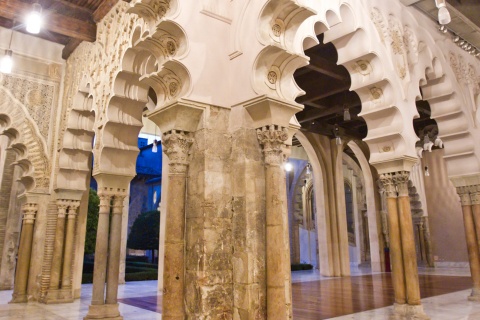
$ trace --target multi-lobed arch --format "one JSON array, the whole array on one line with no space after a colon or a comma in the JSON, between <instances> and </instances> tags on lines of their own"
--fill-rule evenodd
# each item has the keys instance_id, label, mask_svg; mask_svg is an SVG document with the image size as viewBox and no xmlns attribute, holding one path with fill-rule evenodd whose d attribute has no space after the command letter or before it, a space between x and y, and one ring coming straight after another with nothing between
<instances>
[{"instance_id":1,"label":"multi-lobed arch","mask_svg":"<svg viewBox=\"0 0 480 320\"><path fill-rule=\"evenodd\" d=\"M22 174L19 180L25 188L26 192L36 191L47 192L50 186L50 173L49 158L46 152L47 148L46 144L33 120L29 115L24 105L16 99L7 89L0 87L0 121L1 125L0 130L0 134L7 136L9 140L8 147L15 151L17 155L14 165L19 166L22 170Z\"/></svg>"}]
</instances>

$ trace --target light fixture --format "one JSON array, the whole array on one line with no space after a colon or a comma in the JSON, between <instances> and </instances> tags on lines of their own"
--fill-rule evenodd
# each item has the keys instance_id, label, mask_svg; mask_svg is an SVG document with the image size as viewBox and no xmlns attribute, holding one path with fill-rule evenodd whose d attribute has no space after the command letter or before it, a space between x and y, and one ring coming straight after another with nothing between
<instances>
[{"instance_id":1,"label":"light fixture","mask_svg":"<svg viewBox=\"0 0 480 320\"><path fill-rule=\"evenodd\" d=\"M340 136L339 128L338 124L335 124L334 127L334 133L336 144L337 145L342 145L342 140Z\"/></svg>"},{"instance_id":2,"label":"light fixture","mask_svg":"<svg viewBox=\"0 0 480 320\"><path fill-rule=\"evenodd\" d=\"M293 166L290 162L286 162L284 165L284 167L285 171L289 172L292 171L293 167Z\"/></svg>"},{"instance_id":3,"label":"light fixture","mask_svg":"<svg viewBox=\"0 0 480 320\"><path fill-rule=\"evenodd\" d=\"M438 20L441 25L445 25L451 22L451 17L449 12L446 6L446 0L435 0L437 8L439 9L438 14Z\"/></svg>"},{"instance_id":4,"label":"light fixture","mask_svg":"<svg viewBox=\"0 0 480 320\"><path fill-rule=\"evenodd\" d=\"M158 142L156 139L153 141L152 150L152 152L155 153L159 152L158 151L158 146L157 148Z\"/></svg>"},{"instance_id":5,"label":"light fixture","mask_svg":"<svg viewBox=\"0 0 480 320\"><path fill-rule=\"evenodd\" d=\"M350 121L351 119L351 117L348 106L346 105L344 105L344 109L343 120L346 121Z\"/></svg>"},{"instance_id":6,"label":"light fixture","mask_svg":"<svg viewBox=\"0 0 480 320\"><path fill-rule=\"evenodd\" d=\"M428 176L426 177L430 176L429 170L427 165L426 167L425 165L425 170L424 172L425 176Z\"/></svg>"},{"instance_id":7,"label":"light fixture","mask_svg":"<svg viewBox=\"0 0 480 320\"><path fill-rule=\"evenodd\" d=\"M13 59L12 57L13 53L11 49L11 45L13 37L13 30L12 28L11 32L9 45L7 50L5 50L5 55L1 58L0 63L0 72L2 73L9 74L12 72L13 64Z\"/></svg>"},{"instance_id":8,"label":"light fixture","mask_svg":"<svg viewBox=\"0 0 480 320\"><path fill-rule=\"evenodd\" d=\"M12 50L5 50L5 54L0 61L0 71L1 73L10 74L12 70L13 64L12 54Z\"/></svg>"},{"instance_id":9,"label":"light fixture","mask_svg":"<svg viewBox=\"0 0 480 320\"><path fill-rule=\"evenodd\" d=\"M27 32L34 34L38 34L40 32L43 22L42 12L42 8L40 4L36 1L32 6L32 10L26 17L26 28Z\"/></svg>"}]
</instances>

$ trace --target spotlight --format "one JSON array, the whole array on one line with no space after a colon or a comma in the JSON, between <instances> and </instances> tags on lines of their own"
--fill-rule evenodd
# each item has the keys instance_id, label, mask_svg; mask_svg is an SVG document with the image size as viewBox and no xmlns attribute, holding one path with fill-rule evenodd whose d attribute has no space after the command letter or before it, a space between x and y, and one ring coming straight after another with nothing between
<instances>
[{"instance_id":1,"label":"spotlight","mask_svg":"<svg viewBox=\"0 0 480 320\"><path fill-rule=\"evenodd\" d=\"M434 0L436 1L436 5L439 10L438 13L438 20L441 25L445 25L451 22L451 17L449 12L446 6L446 1L444 0Z\"/></svg>"},{"instance_id":2,"label":"spotlight","mask_svg":"<svg viewBox=\"0 0 480 320\"><path fill-rule=\"evenodd\" d=\"M290 162L286 162L284 165L284 167L285 171L289 172L292 171L293 167L293 166Z\"/></svg>"},{"instance_id":3,"label":"spotlight","mask_svg":"<svg viewBox=\"0 0 480 320\"><path fill-rule=\"evenodd\" d=\"M34 34L38 34L40 31L43 23L42 12L42 8L40 4L36 2L32 6L32 11L27 15L26 20L26 28L27 32Z\"/></svg>"},{"instance_id":4,"label":"spotlight","mask_svg":"<svg viewBox=\"0 0 480 320\"><path fill-rule=\"evenodd\" d=\"M427 176L430 176L429 170L427 165L426 167L425 165L425 174L424 172L425 176L429 177Z\"/></svg>"},{"instance_id":5,"label":"spotlight","mask_svg":"<svg viewBox=\"0 0 480 320\"><path fill-rule=\"evenodd\" d=\"M0 63L0 71L1 73L10 74L12 71L13 64L12 53L13 53L12 50L6 50L5 53L5 55L1 58Z\"/></svg>"},{"instance_id":6,"label":"spotlight","mask_svg":"<svg viewBox=\"0 0 480 320\"><path fill-rule=\"evenodd\" d=\"M343 120L345 121L349 121L351 120L351 116L349 110L350 109L346 106L344 106L344 111Z\"/></svg>"}]
</instances>

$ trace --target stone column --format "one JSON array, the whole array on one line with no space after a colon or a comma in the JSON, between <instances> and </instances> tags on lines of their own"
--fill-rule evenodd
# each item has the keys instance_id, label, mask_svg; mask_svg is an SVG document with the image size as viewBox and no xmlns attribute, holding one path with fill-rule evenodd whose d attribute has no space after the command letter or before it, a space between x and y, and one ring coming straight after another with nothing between
<instances>
[{"instance_id":1,"label":"stone column","mask_svg":"<svg viewBox=\"0 0 480 320\"><path fill-rule=\"evenodd\" d=\"M417 264L412 218L408 188L409 172L405 171L395 173L395 180L398 193L398 210L400 226L402 250L406 285L407 300L408 306L416 306L413 308L409 308L415 313L423 313L423 307L421 307L419 283ZM418 306L420 310L414 311L414 309Z\"/></svg>"},{"instance_id":2,"label":"stone column","mask_svg":"<svg viewBox=\"0 0 480 320\"><path fill-rule=\"evenodd\" d=\"M257 136L260 143L263 147L263 151L265 162L266 214L266 271L267 293L267 319L292 319L291 300L291 294L289 250L288 244L289 240L287 235L288 227L286 207L286 187L285 174L282 167L284 157L282 149L288 138L288 132L286 128L280 126L270 125L257 129Z\"/></svg>"},{"instance_id":3,"label":"stone column","mask_svg":"<svg viewBox=\"0 0 480 320\"><path fill-rule=\"evenodd\" d=\"M64 200L57 200L57 206L58 212L55 236L54 249L52 261L50 285L49 288L54 290L60 288L60 283L63 252L64 246L65 221L66 213L68 207L68 203Z\"/></svg>"},{"instance_id":4,"label":"stone column","mask_svg":"<svg viewBox=\"0 0 480 320\"><path fill-rule=\"evenodd\" d=\"M33 234L35 218L38 209L38 205L35 203L27 203L22 206L23 218L23 222L21 234L20 245L18 253L17 270L16 268L14 288L11 303L27 302L28 298L27 294L28 276L29 272L31 255Z\"/></svg>"},{"instance_id":5,"label":"stone column","mask_svg":"<svg viewBox=\"0 0 480 320\"><path fill-rule=\"evenodd\" d=\"M92 296L92 300L87 315L84 319L100 319L121 320L124 318L120 315L117 300L119 269L122 209L127 188L119 187L111 187L108 185L126 185L132 178L122 176L106 174L97 174L95 177L99 185L98 192L100 199L99 221L98 221L94 268ZM112 198L113 200L113 211L112 208ZM113 214L110 220L110 213Z\"/></svg>"},{"instance_id":6,"label":"stone column","mask_svg":"<svg viewBox=\"0 0 480 320\"><path fill-rule=\"evenodd\" d=\"M468 299L472 301L480 301L480 266L479 247L475 228L470 191L470 187L457 187L457 193L459 194L461 202L463 214L466 239L471 273L473 284L472 292Z\"/></svg>"},{"instance_id":7,"label":"stone column","mask_svg":"<svg viewBox=\"0 0 480 320\"><path fill-rule=\"evenodd\" d=\"M189 133L180 131L171 130L171 131L164 133L162 141L163 151L168 157L169 161L169 166L166 217L164 255L163 290L162 318L166 320L174 319L183 320L185 317L185 301L184 290L185 268L185 210L186 176L188 164L188 152L193 141Z\"/></svg>"},{"instance_id":8,"label":"stone column","mask_svg":"<svg viewBox=\"0 0 480 320\"><path fill-rule=\"evenodd\" d=\"M473 218L474 216L475 228L475 232L477 240L477 243L480 249L480 185L474 185L469 188L470 197L471 199Z\"/></svg>"},{"instance_id":9,"label":"stone column","mask_svg":"<svg viewBox=\"0 0 480 320\"><path fill-rule=\"evenodd\" d=\"M119 278L120 257L121 247L120 249L121 241L122 225L123 203L126 195L114 195L112 214L110 226L109 248L108 259L108 267L106 295L106 304L117 304L117 298Z\"/></svg>"},{"instance_id":10,"label":"stone column","mask_svg":"<svg viewBox=\"0 0 480 320\"><path fill-rule=\"evenodd\" d=\"M393 174L384 174L379 177L387 199L386 203L387 215L389 234L390 256L392 268L392 281L394 289L395 303L394 305L396 309L399 308L406 303L406 291L403 264L403 255L401 247L401 235L399 219L397 207L397 194Z\"/></svg>"},{"instance_id":11,"label":"stone column","mask_svg":"<svg viewBox=\"0 0 480 320\"><path fill-rule=\"evenodd\" d=\"M430 232L429 225L428 216L423 216L424 225L425 244L426 258L428 266L433 268L434 267L434 263L432 246Z\"/></svg>"},{"instance_id":12,"label":"stone column","mask_svg":"<svg viewBox=\"0 0 480 320\"><path fill-rule=\"evenodd\" d=\"M76 222L77 212L80 202L78 201L71 201L68 211L67 227L65 238L65 249L63 258L62 279L61 288L70 291L70 293L74 293L71 291L72 287L72 276L73 256L75 229ZM74 300L72 294L70 294L70 300Z\"/></svg>"}]
</instances>

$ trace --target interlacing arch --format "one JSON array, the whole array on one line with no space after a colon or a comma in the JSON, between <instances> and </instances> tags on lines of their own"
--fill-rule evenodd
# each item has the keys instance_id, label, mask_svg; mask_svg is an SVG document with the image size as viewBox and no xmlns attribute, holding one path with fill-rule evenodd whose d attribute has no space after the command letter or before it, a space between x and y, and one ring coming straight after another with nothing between
<instances>
[{"instance_id":1,"label":"interlacing arch","mask_svg":"<svg viewBox=\"0 0 480 320\"><path fill-rule=\"evenodd\" d=\"M48 192L50 185L50 174L49 159L46 152L47 148L45 141L41 136L35 123L30 117L24 105L19 102L7 89L0 87L0 127L0 134L7 136L9 139L9 143L8 147L16 152L17 157L14 163L22 169L22 174L20 181L24 186L26 192L37 191Z\"/></svg>"},{"instance_id":2,"label":"interlacing arch","mask_svg":"<svg viewBox=\"0 0 480 320\"><path fill-rule=\"evenodd\" d=\"M113 85L113 93L106 107L106 121L102 130L101 147L101 155L96 164L94 171L108 172L114 163L118 173L130 175L135 174L135 164L138 153L137 138L142 126L142 113L145 106L149 101L148 91L152 87L156 94L156 105L161 106L178 99L186 94L190 89L190 76L186 68L177 60L187 53L187 43L185 34L180 27L169 19L177 10L176 1L163 1L155 2L138 0L133 2L128 12L136 14L141 18L135 26L130 46L125 52L122 58L121 69L116 76Z\"/></svg>"},{"instance_id":3,"label":"interlacing arch","mask_svg":"<svg viewBox=\"0 0 480 320\"><path fill-rule=\"evenodd\" d=\"M259 54L255 63L254 87L257 93L271 95L293 102L296 97L304 93L296 84L293 78L293 71L309 62L303 51L318 43L317 34L324 33L324 41L333 43L338 53L338 63L346 67L351 77L351 89L358 94L362 102L362 115L370 129L365 139L371 150L371 163L383 162L400 157L415 157L415 145L416 138L413 132L413 125L405 125L405 116L400 105L405 99L406 94L401 80L392 62L388 49L381 45L381 39L372 20L364 20L371 14L357 1L347 1L340 3L321 1L314 4L314 8L303 8L292 1L269 1L261 14L260 27L271 29L271 34L263 36L265 47ZM292 10L282 17L275 14L279 11L269 8L281 4Z\"/></svg>"}]
</instances>

